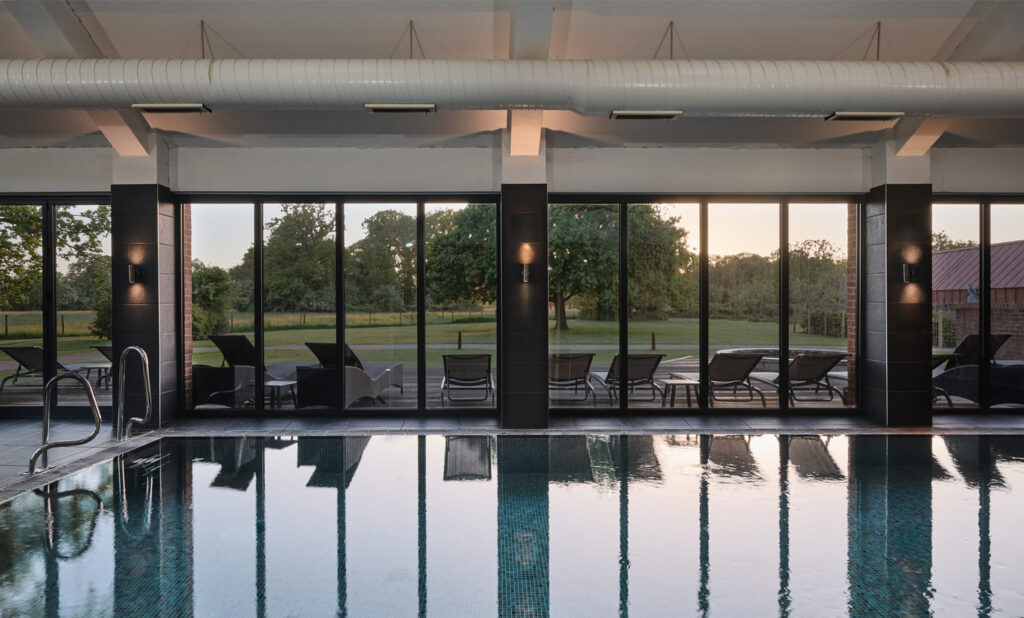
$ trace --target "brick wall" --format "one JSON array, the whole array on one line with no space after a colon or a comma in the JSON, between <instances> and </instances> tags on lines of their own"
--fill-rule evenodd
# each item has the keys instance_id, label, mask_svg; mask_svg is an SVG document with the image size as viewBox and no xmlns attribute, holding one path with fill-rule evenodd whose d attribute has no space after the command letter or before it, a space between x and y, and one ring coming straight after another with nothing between
<instances>
[{"instance_id":1,"label":"brick wall","mask_svg":"<svg viewBox=\"0 0 1024 618\"><path fill-rule=\"evenodd\" d=\"M857 298L857 251L858 247L857 234L857 204L848 204L847 237L848 256L847 261L847 299L846 316L848 356L848 368L849 376L847 401L849 405L857 405L856 384Z\"/></svg>"},{"instance_id":2,"label":"brick wall","mask_svg":"<svg viewBox=\"0 0 1024 618\"><path fill-rule=\"evenodd\" d=\"M193 408L192 355L193 351L192 330L192 285L191 244L192 240L191 227L191 204L183 204L181 208L182 252L183 306L184 318L183 322L184 336L184 394L186 409Z\"/></svg>"}]
</instances>

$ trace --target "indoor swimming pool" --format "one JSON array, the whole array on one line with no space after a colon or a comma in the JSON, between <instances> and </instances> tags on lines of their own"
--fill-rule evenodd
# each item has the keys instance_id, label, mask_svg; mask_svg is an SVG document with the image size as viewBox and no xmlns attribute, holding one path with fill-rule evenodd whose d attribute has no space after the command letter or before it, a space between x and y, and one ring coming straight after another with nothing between
<instances>
[{"instance_id":1,"label":"indoor swimming pool","mask_svg":"<svg viewBox=\"0 0 1024 618\"><path fill-rule=\"evenodd\" d=\"M1014 436L836 435L741 435L387 436L164 439L0 505L0 615L394 616L937 615L1021 615L1024 611L1024 537L1020 525L1024 504L1024 438Z\"/></svg>"}]
</instances>

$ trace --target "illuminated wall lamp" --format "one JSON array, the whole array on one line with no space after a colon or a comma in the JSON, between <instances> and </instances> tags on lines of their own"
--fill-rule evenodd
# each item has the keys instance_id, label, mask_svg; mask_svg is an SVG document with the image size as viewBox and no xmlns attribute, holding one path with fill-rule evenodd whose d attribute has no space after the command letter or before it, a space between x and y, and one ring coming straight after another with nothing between
<instances>
[{"instance_id":1,"label":"illuminated wall lamp","mask_svg":"<svg viewBox=\"0 0 1024 618\"><path fill-rule=\"evenodd\" d=\"M527 242L522 242L518 252L518 260L522 267L522 283L529 283L530 265L534 258L534 254L533 250Z\"/></svg>"},{"instance_id":2,"label":"illuminated wall lamp","mask_svg":"<svg viewBox=\"0 0 1024 618\"><path fill-rule=\"evenodd\" d=\"M920 277L920 264L902 263L902 281L906 284L919 282Z\"/></svg>"},{"instance_id":3,"label":"illuminated wall lamp","mask_svg":"<svg viewBox=\"0 0 1024 618\"><path fill-rule=\"evenodd\" d=\"M129 284L141 283L141 269L138 265L132 264L128 264L128 280Z\"/></svg>"}]
</instances>

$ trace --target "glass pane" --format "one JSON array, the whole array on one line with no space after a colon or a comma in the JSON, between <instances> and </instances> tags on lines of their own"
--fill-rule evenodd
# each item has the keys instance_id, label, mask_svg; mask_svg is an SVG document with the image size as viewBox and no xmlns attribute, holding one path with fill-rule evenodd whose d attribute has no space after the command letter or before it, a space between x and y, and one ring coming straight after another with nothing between
<instances>
[{"instance_id":1,"label":"glass pane","mask_svg":"<svg viewBox=\"0 0 1024 618\"><path fill-rule=\"evenodd\" d=\"M709 376L712 381L711 404L717 407L778 407L777 391L771 381L777 376L779 361L778 344L779 212L777 204L737 204L711 203L708 210L709 296L709 333L710 357Z\"/></svg>"},{"instance_id":2,"label":"glass pane","mask_svg":"<svg viewBox=\"0 0 1024 618\"><path fill-rule=\"evenodd\" d=\"M934 405L939 408L977 406L979 401L979 366L978 359L980 340L980 239L979 204L932 204L932 365Z\"/></svg>"},{"instance_id":3,"label":"glass pane","mask_svg":"<svg viewBox=\"0 0 1024 618\"><path fill-rule=\"evenodd\" d=\"M196 408L213 407L241 408L253 406L257 397L256 364L253 318L254 208L253 204L193 204L185 206L183 214L186 237L191 237L191 243L185 250L186 298L191 298L191 322L186 318L186 365L191 371L191 390L187 390L186 397Z\"/></svg>"},{"instance_id":4,"label":"glass pane","mask_svg":"<svg viewBox=\"0 0 1024 618\"><path fill-rule=\"evenodd\" d=\"M344 205L345 245L345 341L348 345L345 362L345 407L415 408L417 404L416 315L416 204L369 204L348 203Z\"/></svg>"},{"instance_id":5,"label":"glass pane","mask_svg":"<svg viewBox=\"0 0 1024 618\"><path fill-rule=\"evenodd\" d=\"M628 266L630 377L631 391L629 407L660 407L673 404L678 407L697 406L696 385L699 380L698 292L699 242L699 203L680 204L637 204L628 206ZM668 389L669 398L663 398L664 389Z\"/></svg>"},{"instance_id":6,"label":"glass pane","mask_svg":"<svg viewBox=\"0 0 1024 618\"><path fill-rule=\"evenodd\" d=\"M40 206L24 205L0 205L0 273L0 309L3 313L1 354L0 359L0 406L41 406L43 380L42 343L42 211Z\"/></svg>"},{"instance_id":7,"label":"glass pane","mask_svg":"<svg viewBox=\"0 0 1024 618\"><path fill-rule=\"evenodd\" d=\"M1024 204L991 204L991 346L993 363L990 374L990 405L995 406L1018 405L1024 403L1024 240Z\"/></svg>"},{"instance_id":8,"label":"glass pane","mask_svg":"<svg viewBox=\"0 0 1024 618\"><path fill-rule=\"evenodd\" d=\"M618 353L619 258L618 243L619 206L615 204L550 204L549 209L549 295L550 299L549 368L549 403L556 407L607 405L617 404L617 363L612 364Z\"/></svg>"},{"instance_id":9,"label":"glass pane","mask_svg":"<svg viewBox=\"0 0 1024 618\"><path fill-rule=\"evenodd\" d=\"M427 380L427 406L495 407L497 360L496 308L498 273L497 250L497 209L495 204L443 204L427 203L425 207L425 241Z\"/></svg>"},{"instance_id":10,"label":"glass pane","mask_svg":"<svg viewBox=\"0 0 1024 618\"><path fill-rule=\"evenodd\" d=\"M857 283L856 260L856 205L828 203L812 204L790 204L789 209L789 293L790 348L789 353L791 407L826 407L855 406L855 389L850 379L855 364Z\"/></svg>"},{"instance_id":11,"label":"glass pane","mask_svg":"<svg viewBox=\"0 0 1024 618\"><path fill-rule=\"evenodd\" d=\"M336 269L336 210L334 204L264 204L263 288L265 385L268 409L319 406L337 407L339 392L335 291Z\"/></svg>"},{"instance_id":12,"label":"glass pane","mask_svg":"<svg viewBox=\"0 0 1024 618\"><path fill-rule=\"evenodd\" d=\"M112 309L110 227L110 207L105 205L95 206L56 206L57 232L57 262L56 285L58 362L63 369L80 373L92 383L99 405L111 405ZM88 406L86 392L74 382L63 381L59 388L58 400L60 405Z\"/></svg>"}]
</instances>

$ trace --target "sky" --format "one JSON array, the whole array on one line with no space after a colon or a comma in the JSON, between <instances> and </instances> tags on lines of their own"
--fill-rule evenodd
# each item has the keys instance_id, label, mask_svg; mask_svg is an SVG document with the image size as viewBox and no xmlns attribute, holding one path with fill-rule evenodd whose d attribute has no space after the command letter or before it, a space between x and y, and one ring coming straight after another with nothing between
<instances>
[{"instance_id":1,"label":"sky","mask_svg":"<svg viewBox=\"0 0 1024 618\"><path fill-rule=\"evenodd\" d=\"M248 204L192 204L193 258L208 264L228 268L238 263L251 244L253 232L252 206ZM709 208L709 254L728 255L745 252L768 255L778 248L778 210L775 204L732 204L710 203ZM825 239L844 252L847 244L847 209L845 204L806 204L790 203L790 242L794 243L807 239ZM954 240L978 240L978 206L970 204L936 204L933 208L933 230L946 232ZM992 241L996 243L1024 239L1024 205L997 204L992 206ZM380 209L391 208L415 216L416 204L349 204L345 205L345 243L350 245L364 237L363 221ZM697 204L659 204L664 214L681 218L680 225L690 231L687 244L698 249L698 224L699 208ZM267 221L279 213L279 206L266 204L264 217ZM426 204L427 211L436 208L463 208L464 204Z\"/></svg>"}]
</instances>

